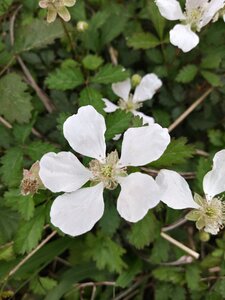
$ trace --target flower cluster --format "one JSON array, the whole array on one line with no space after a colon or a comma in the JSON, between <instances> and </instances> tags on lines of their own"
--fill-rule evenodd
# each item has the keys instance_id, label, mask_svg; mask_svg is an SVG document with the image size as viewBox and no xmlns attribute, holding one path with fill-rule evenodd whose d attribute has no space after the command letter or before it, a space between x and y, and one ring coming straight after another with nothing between
<instances>
[{"instance_id":1,"label":"flower cluster","mask_svg":"<svg viewBox=\"0 0 225 300\"><path fill-rule=\"evenodd\" d=\"M76 1L77 0L42 0L39 2L39 6L42 8L46 8L48 10L47 15L47 22L49 23L54 22L57 16L57 14L66 22L70 20L71 18L70 14L67 8L67 7L71 7L75 5Z\"/></svg>"},{"instance_id":2,"label":"flower cluster","mask_svg":"<svg viewBox=\"0 0 225 300\"><path fill-rule=\"evenodd\" d=\"M177 0L155 0L156 3L162 16L169 20L173 21L180 20L182 24L177 24L170 32L170 42L174 45L179 47L183 52L187 52L191 50L198 45L199 41L199 36L195 33L201 31L202 28L208 24L225 5L225 0L186 0L185 8L185 12L182 12L181 6Z\"/></svg>"}]
</instances>

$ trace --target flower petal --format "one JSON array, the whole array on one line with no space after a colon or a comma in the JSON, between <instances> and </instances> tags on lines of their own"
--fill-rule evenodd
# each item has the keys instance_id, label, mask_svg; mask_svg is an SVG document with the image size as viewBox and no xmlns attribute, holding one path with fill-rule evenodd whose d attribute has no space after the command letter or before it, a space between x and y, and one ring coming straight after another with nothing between
<instances>
[{"instance_id":1,"label":"flower petal","mask_svg":"<svg viewBox=\"0 0 225 300\"><path fill-rule=\"evenodd\" d=\"M74 6L76 2L76 0L65 0L63 1L65 6L70 7Z\"/></svg>"},{"instance_id":2,"label":"flower petal","mask_svg":"<svg viewBox=\"0 0 225 300\"><path fill-rule=\"evenodd\" d=\"M80 107L77 114L70 117L65 121L63 129L65 138L66 138L70 145L75 151L79 153L99 160L105 158L106 147L104 134L106 130L105 120L102 115L97 112L91 105Z\"/></svg>"},{"instance_id":3,"label":"flower petal","mask_svg":"<svg viewBox=\"0 0 225 300\"><path fill-rule=\"evenodd\" d=\"M219 10L223 8L225 4L224 0L212 0L208 3L207 8L208 9L205 9L202 19L202 22L200 24L200 28L201 28L207 25L213 18Z\"/></svg>"},{"instance_id":4,"label":"flower petal","mask_svg":"<svg viewBox=\"0 0 225 300\"><path fill-rule=\"evenodd\" d=\"M156 0L155 2L159 9L161 15L165 18L169 20L178 20L185 19L185 17L181 9L181 7L178 1L176 0Z\"/></svg>"},{"instance_id":5,"label":"flower petal","mask_svg":"<svg viewBox=\"0 0 225 300\"><path fill-rule=\"evenodd\" d=\"M146 124L147 124L151 125L155 123L155 122L154 118L148 116L141 112L135 111L133 111L133 114L136 116L138 116L143 119L143 125Z\"/></svg>"},{"instance_id":6,"label":"flower petal","mask_svg":"<svg viewBox=\"0 0 225 300\"><path fill-rule=\"evenodd\" d=\"M52 152L51 152L44 155L40 161L40 168L39 175L45 187L46 187L53 192L72 192L77 190L83 185L91 178L92 174L89 170L82 165L75 155L70 152L61 152L57 154Z\"/></svg>"},{"instance_id":7,"label":"flower petal","mask_svg":"<svg viewBox=\"0 0 225 300\"><path fill-rule=\"evenodd\" d=\"M215 154L213 161L213 166L212 170L208 172L205 176L203 180L203 189L207 197L207 199L211 199L216 195L221 193L225 191L225 150L221 150Z\"/></svg>"},{"instance_id":8,"label":"flower petal","mask_svg":"<svg viewBox=\"0 0 225 300\"><path fill-rule=\"evenodd\" d=\"M191 191L185 179L180 175L177 172L168 170L161 170L156 178L156 181L159 187L162 194L161 197L161 201L162 201L170 207L174 209L197 208L199 208L198 204L194 201Z\"/></svg>"},{"instance_id":9,"label":"flower petal","mask_svg":"<svg viewBox=\"0 0 225 300\"><path fill-rule=\"evenodd\" d=\"M183 52L187 52L191 50L198 45L199 41L199 39L198 35L191 30L190 25L177 25L171 30L170 31L170 42L174 45L179 47Z\"/></svg>"},{"instance_id":10,"label":"flower petal","mask_svg":"<svg viewBox=\"0 0 225 300\"><path fill-rule=\"evenodd\" d=\"M191 13L192 10L197 9L200 7L204 7L208 4L208 0L186 0L185 7L185 8L187 12L187 13Z\"/></svg>"},{"instance_id":11,"label":"flower petal","mask_svg":"<svg viewBox=\"0 0 225 300\"><path fill-rule=\"evenodd\" d=\"M39 6L42 8L47 8L48 6L48 1L44 0L40 0L42 1L39 1Z\"/></svg>"},{"instance_id":12,"label":"flower petal","mask_svg":"<svg viewBox=\"0 0 225 300\"><path fill-rule=\"evenodd\" d=\"M102 216L104 211L103 192L103 184L101 183L93 187L80 189L72 193L67 193L56 198L52 205L50 213L51 221L52 224L57 227L63 232L72 236L77 236L87 232L91 230L95 224Z\"/></svg>"},{"instance_id":13,"label":"flower petal","mask_svg":"<svg viewBox=\"0 0 225 300\"><path fill-rule=\"evenodd\" d=\"M120 166L141 166L156 160L163 154L167 147L170 142L170 136L167 129L163 128L157 124L153 124L145 127L133 128L128 129L125 133L122 144L121 157L119 163Z\"/></svg>"},{"instance_id":14,"label":"flower petal","mask_svg":"<svg viewBox=\"0 0 225 300\"><path fill-rule=\"evenodd\" d=\"M162 86L162 82L158 77L156 74L152 73L153 74L148 74L143 77L140 83L136 88L133 98L133 101L136 102L141 102L146 100L151 99L158 89Z\"/></svg>"},{"instance_id":15,"label":"flower petal","mask_svg":"<svg viewBox=\"0 0 225 300\"><path fill-rule=\"evenodd\" d=\"M104 111L108 113L110 113L115 111L120 108L116 105L112 103L112 102L105 98L101 99L103 100L105 104Z\"/></svg>"},{"instance_id":16,"label":"flower petal","mask_svg":"<svg viewBox=\"0 0 225 300\"><path fill-rule=\"evenodd\" d=\"M68 22L71 18L70 14L68 10L65 6L64 6L57 8L57 12L62 19L66 22Z\"/></svg>"},{"instance_id":17,"label":"flower petal","mask_svg":"<svg viewBox=\"0 0 225 300\"><path fill-rule=\"evenodd\" d=\"M112 89L114 93L122 99L126 101L127 99L128 101L130 91L131 89L131 82L129 78L124 81L112 84Z\"/></svg>"},{"instance_id":18,"label":"flower petal","mask_svg":"<svg viewBox=\"0 0 225 300\"><path fill-rule=\"evenodd\" d=\"M159 202L160 197L159 193L159 189L156 183L153 178L148 175L137 172L138 173L133 173L126 177L120 179L121 191L118 198L117 205L117 209L120 215L125 219L130 222L136 222L142 219L147 213L149 209L155 207Z\"/></svg>"},{"instance_id":19,"label":"flower petal","mask_svg":"<svg viewBox=\"0 0 225 300\"><path fill-rule=\"evenodd\" d=\"M56 9L51 7L48 7L47 16L47 22L50 23L54 22L56 18L57 14Z\"/></svg>"}]
</instances>

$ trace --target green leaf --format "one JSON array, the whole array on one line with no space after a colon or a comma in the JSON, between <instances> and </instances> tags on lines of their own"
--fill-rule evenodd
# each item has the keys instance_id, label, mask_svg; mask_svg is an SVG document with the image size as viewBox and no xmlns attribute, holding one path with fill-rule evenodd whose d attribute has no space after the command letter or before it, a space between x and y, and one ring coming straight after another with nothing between
<instances>
[{"instance_id":1,"label":"green leaf","mask_svg":"<svg viewBox=\"0 0 225 300\"><path fill-rule=\"evenodd\" d=\"M0 16L1 16L6 13L13 1L14 0L1 0L0 5Z\"/></svg>"},{"instance_id":2,"label":"green leaf","mask_svg":"<svg viewBox=\"0 0 225 300\"><path fill-rule=\"evenodd\" d=\"M201 278L200 273L201 275L201 270L195 265L189 265L191 266L187 266L185 275L188 287L192 290L199 290L200 288L200 282Z\"/></svg>"},{"instance_id":3,"label":"green leaf","mask_svg":"<svg viewBox=\"0 0 225 300\"><path fill-rule=\"evenodd\" d=\"M201 194L203 193L203 179L206 173L211 170L212 166L212 163L208 158L200 157L197 164L196 175L196 179L195 183L197 191Z\"/></svg>"},{"instance_id":4,"label":"green leaf","mask_svg":"<svg viewBox=\"0 0 225 300\"><path fill-rule=\"evenodd\" d=\"M45 82L50 89L63 90L61 91L69 90L73 89L83 84L84 82L84 78L82 73L81 70L73 65L64 65L57 69L52 73L49 74L45 81Z\"/></svg>"},{"instance_id":5,"label":"green leaf","mask_svg":"<svg viewBox=\"0 0 225 300\"><path fill-rule=\"evenodd\" d=\"M140 221L136 223L131 226L131 229L127 236L130 243L136 247L138 249L142 249L146 246L148 245L156 239L159 235L160 231L159 224L157 220L152 212L148 212L148 214Z\"/></svg>"},{"instance_id":6,"label":"green leaf","mask_svg":"<svg viewBox=\"0 0 225 300\"><path fill-rule=\"evenodd\" d=\"M122 255L126 252L120 245L116 243L109 237L100 232L95 236L90 233L86 236L86 247L85 256L88 258L92 258L96 263L97 268L100 270L107 268L110 272L116 272L120 273L126 266L125 262L122 259Z\"/></svg>"},{"instance_id":7,"label":"green leaf","mask_svg":"<svg viewBox=\"0 0 225 300\"><path fill-rule=\"evenodd\" d=\"M6 202L6 205L11 208L11 209L19 212L24 220L28 220L33 217L34 211L34 203L33 198L31 195L27 196L23 196L21 195L19 190L10 190L4 194L4 198Z\"/></svg>"},{"instance_id":8,"label":"green leaf","mask_svg":"<svg viewBox=\"0 0 225 300\"><path fill-rule=\"evenodd\" d=\"M5 155L1 158L1 160L2 168L1 166L2 179L5 184L11 187L19 185L22 178L22 174L23 156L22 150L19 148L15 147L8 150Z\"/></svg>"},{"instance_id":9,"label":"green leaf","mask_svg":"<svg viewBox=\"0 0 225 300\"><path fill-rule=\"evenodd\" d=\"M176 77L176 81L179 82L184 83L188 83L194 80L195 76L197 75L198 69L195 65L190 64L185 66L181 69Z\"/></svg>"},{"instance_id":10,"label":"green leaf","mask_svg":"<svg viewBox=\"0 0 225 300\"><path fill-rule=\"evenodd\" d=\"M18 214L12 211L12 210L1 205L0 206L0 239L2 239L6 242L7 242L12 239L13 236L18 227L18 224L19 218Z\"/></svg>"},{"instance_id":11,"label":"green leaf","mask_svg":"<svg viewBox=\"0 0 225 300\"><path fill-rule=\"evenodd\" d=\"M35 294L43 296L47 294L51 289L57 286L57 281L49 277L35 277L30 283L30 288Z\"/></svg>"},{"instance_id":12,"label":"green leaf","mask_svg":"<svg viewBox=\"0 0 225 300\"><path fill-rule=\"evenodd\" d=\"M31 116L32 107L30 94L27 93L27 85L23 82L21 77L15 73L11 73L4 76L0 81L0 95L1 93L0 102L0 114L4 115L6 119L10 122L16 121L20 123L25 123L29 121Z\"/></svg>"},{"instance_id":13,"label":"green leaf","mask_svg":"<svg viewBox=\"0 0 225 300\"><path fill-rule=\"evenodd\" d=\"M162 17L155 2L151 1L153 0L148 0L148 4L147 6L149 13L151 22L153 23L156 30L158 34L161 39L163 38L163 34L166 22L164 17Z\"/></svg>"},{"instance_id":14,"label":"green leaf","mask_svg":"<svg viewBox=\"0 0 225 300\"><path fill-rule=\"evenodd\" d=\"M104 109L103 111L105 105L102 99L103 97L99 92L99 91L89 87L84 88L80 94L79 105L82 106L91 105L100 113L104 113Z\"/></svg>"},{"instance_id":15,"label":"green leaf","mask_svg":"<svg viewBox=\"0 0 225 300\"><path fill-rule=\"evenodd\" d=\"M106 140L110 140L116 136L114 135L121 134L126 130L129 128L130 123L132 119L132 114L130 113L126 113L126 112L119 109L114 112L109 114L106 119L106 127L107 129L105 134Z\"/></svg>"},{"instance_id":16,"label":"green leaf","mask_svg":"<svg viewBox=\"0 0 225 300\"><path fill-rule=\"evenodd\" d=\"M216 54L210 54L203 58L201 65L201 68L204 69L215 69L219 67L222 60L222 55Z\"/></svg>"},{"instance_id":17,"label":"green leaf","mask_svg":"<svg viewBox=\"0 0 225 300\"><path fill-rule=\"evenodd\" d=\"M193 146L191 145L187 145L187 139L183 137L178 139L173 139L169 145L168 146L163 155L156 161L150 164L153 167L157 168L164 167L168 167L184 163L190 158L194 155L195 151Z\"/></svg>"},{"instance_id":18,"label":"green leaf","mask_svg":"<svg viewBox=\"0 0 225 300\"><path fill-rule=\"evenodd\" d=\"M13 245L12 243L8 243L4 245L1 245L0 248L0 262L1 260L8 261L9 261L13 259L14 258L15 258L14 256Z\"/></svg>"},{"instance_id":19,"label":"green leaf","mask_svg":"<svg viewBox=\"0 0 225 300\"><path fill-rule=\"evenodd\" d=\"M175 284L180 284L183 282L184 278L183 269L178 267L173 267L169 266L171 267L160 267L154 270L152 273L155 278L161 281L168 282Z\"/></svg>"},{"instance_id":20,"label":"green leaf","mask_svg":"<svg viewBox=\"0 0 225 300\"><path fill-rule=\"evenodd\" d=\"M103 61L102 57L95 55L87 55L87 57L86 55L82 61L83 66L87 69L90 70L95 70L101 66L103 62Z\"/></svg>"},{"instance_id":21,"label":"green leaf","mask_svg":"<svg viewBox=\"0 0 225 300\"><path fill-rule=\"evenodd\" d=\"M29 252L34 248L36 247L41 237L45 221L45 206L41 206L36 209L34 217L25 223L21 223L19 227L16 235L15 240L14 248L17 253L22 254Z\"/></svg>"},{"instance_id":22,"label":"green leaf","mask_svg":"<svg viewBox=\"0 0 225 300\"><path fill-rule=\"evenodd\" d=\"M210 129L208 132L208 136L211 144L217 147L223 147L225 144L225 136L224 132L220 131L222 130L216 129Z\"/></svg>"},{"instance_id":23,"label":"green leaf","mask_svg":"<svg viewBox=\"0 0 225 300\"><path fill-rule=\"evenodd\" d=\"M129 261L129 268L123 271L122 274L120 274L116 281L116 285L122 288L124 288L128 286L135 277L137 274L141 272L143 266L141 261L138 259L133 259Z\"/></svg>"},{"instance_id":24,"label":"green leaf","mask_svg":"<svg viewBox=\"0 0 225 300\"><path fill-rule=\"evenodd\" d=\"M17 52L21 52L28 51L34 49L41 48L53 43L56 38L60 38L64 35L64 31L61 23L58 19L53 23L50 24L43 20L35 19L36 20L32 20L31 24L29 24L19 28L16 32L15 36L16 36L15 44L14 48L14 52L19 53Z\"/></svg>"},{"instance_id":25,"label":"green leaf","mask_svg":"<svg viewBox=\"0 0 225 300\"><path fill-rule=\"evenodd\" d=\"M202 76L213 86L215 87L222 86L222 84L220 76L211 72L207 71L201 71Z\"/></svg>"},{"instance_id":26,"label":"green leaf","mask_svg":"<svg viewBox=\"0 0 225 300\"><path fill-rule=\"evenodd\" d=\"M93 83L106 84L114 83L125 80L126 79L129 77L129 72L124 70L124 68L118 65L119 66L114 66L111 64L106 64L97 72L95 76L91 78L91 82Z\"/></svg>"},{"instance_id":27,"label":"green leaf","mask_svg":"<svg viewBox=\"0 0 225 300\"><path fill-rule=\"evenodd\" d=\"M150 33L140 32L142 33L135 33L130 37L128 38L127 43L128 47L131 47L135 49L135 50L140 49L148 49L153 48L161 44L157 37Z\"/></svg>"},{"instance_id":28,"label":"green leaf","mask_svg":"<svg viewBox=\"0 0 225 300\"><path fill-rule=\"evenodd\" d=\"M49 143L40 141L36 141L29 143L24 149L25 154L27 155L34 161L40 160L43 155L49 152L54 152L57 150L55 146Z\"/></svg>"}]
</instances>

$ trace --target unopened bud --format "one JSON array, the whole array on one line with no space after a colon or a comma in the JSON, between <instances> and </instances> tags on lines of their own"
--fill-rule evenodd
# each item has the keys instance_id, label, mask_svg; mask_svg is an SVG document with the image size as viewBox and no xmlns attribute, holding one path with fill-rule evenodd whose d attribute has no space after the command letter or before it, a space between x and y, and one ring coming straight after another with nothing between
<instances>
[{"instance_id":1,"label":"unopened bud","mask_svg":"<svg viewBox=\"0 0 225 300\"><path fill-rule=\"evenodd\" d=\"M79 32L83 32L87 30L89 26L89 24L87 22L83 21L79 21L77 24L77 29Z\"/></svg>"},{"instance_id":2,"label":"unopened bud","mask_svg":"<svg viewBox=\"0 0 225 300\"><path fill-rule=\"evenodd\" d=\"M24 169L23 172L23 178L21 182L21 194L25 196L30 195L36 194L39 189L43 189L45 188L39 176L39 169L40 171L39 161L36 161L29 170Z\"/></svg>"},{"instance_id":3,"label":"unopened bud","mask_svg":"<svg viewBox=\"0 0 225 300\"><path fill-rule=\"evenodd\" d=\"M133 88L135 88L140 84L142 77L138 74L134 74L131 79L132 84Z\"/></svg>"},{"instance_id":4,"label":"unopened bud","mask_svg":"<svg viewBox=\"0 0 225 300\"><path fill-rule=\"evenodd\" d=\"M210 234L209 233L204 231L200 231L199 233L199 237L202 242L208 242L210 239Z\"/></svg>"}]
</instances>

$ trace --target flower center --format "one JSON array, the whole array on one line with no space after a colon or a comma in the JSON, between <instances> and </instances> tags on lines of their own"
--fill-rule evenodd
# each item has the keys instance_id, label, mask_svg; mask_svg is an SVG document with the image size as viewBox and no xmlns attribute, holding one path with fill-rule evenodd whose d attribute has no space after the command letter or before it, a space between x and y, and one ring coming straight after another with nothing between
<instances>
[{"instance_id":1,"label":"flower center","mask_svg":"<svg viewBox=\"0 0 225 300\"><path fill-rule=\"evenodd\" d=\"M107 155L105 162L101 162L97 160L92 160L89 164L89 168L93 175L93 177L91 180L94 184L102 182L103 183L105 188L111 190L115 189L118 185L118 177L122 177L127 176L126 169L124 168L119 168L117 164L119 160L117 151L114 151Z\"/></svg>"},{"instance_id":2,"label":"flower center","mask_svg":"<svg viewBox=\"0 0 225 300\"><path fill-rule=\"evenodd\" d=\"M119 100L118 105L119 106L121 110L123 110L127 112L131 112L140 108L141 106L142 108L142 103L133 102L133 95L130 95L128 100L126 101L122 99Z\"/></svg>"},{"instance_id":3,"label":"flower center","mask_svg":"<svg viewBox=\"0 0 225 300\"><path fill-rule=\"evenodd\" d=\"M188 11L186 13L186 23L191 25L192 30L195 31L200 31L200 25L204 11L204 8L199 6L199 7L196 8Z\"/></svg>"}]
</instances>

